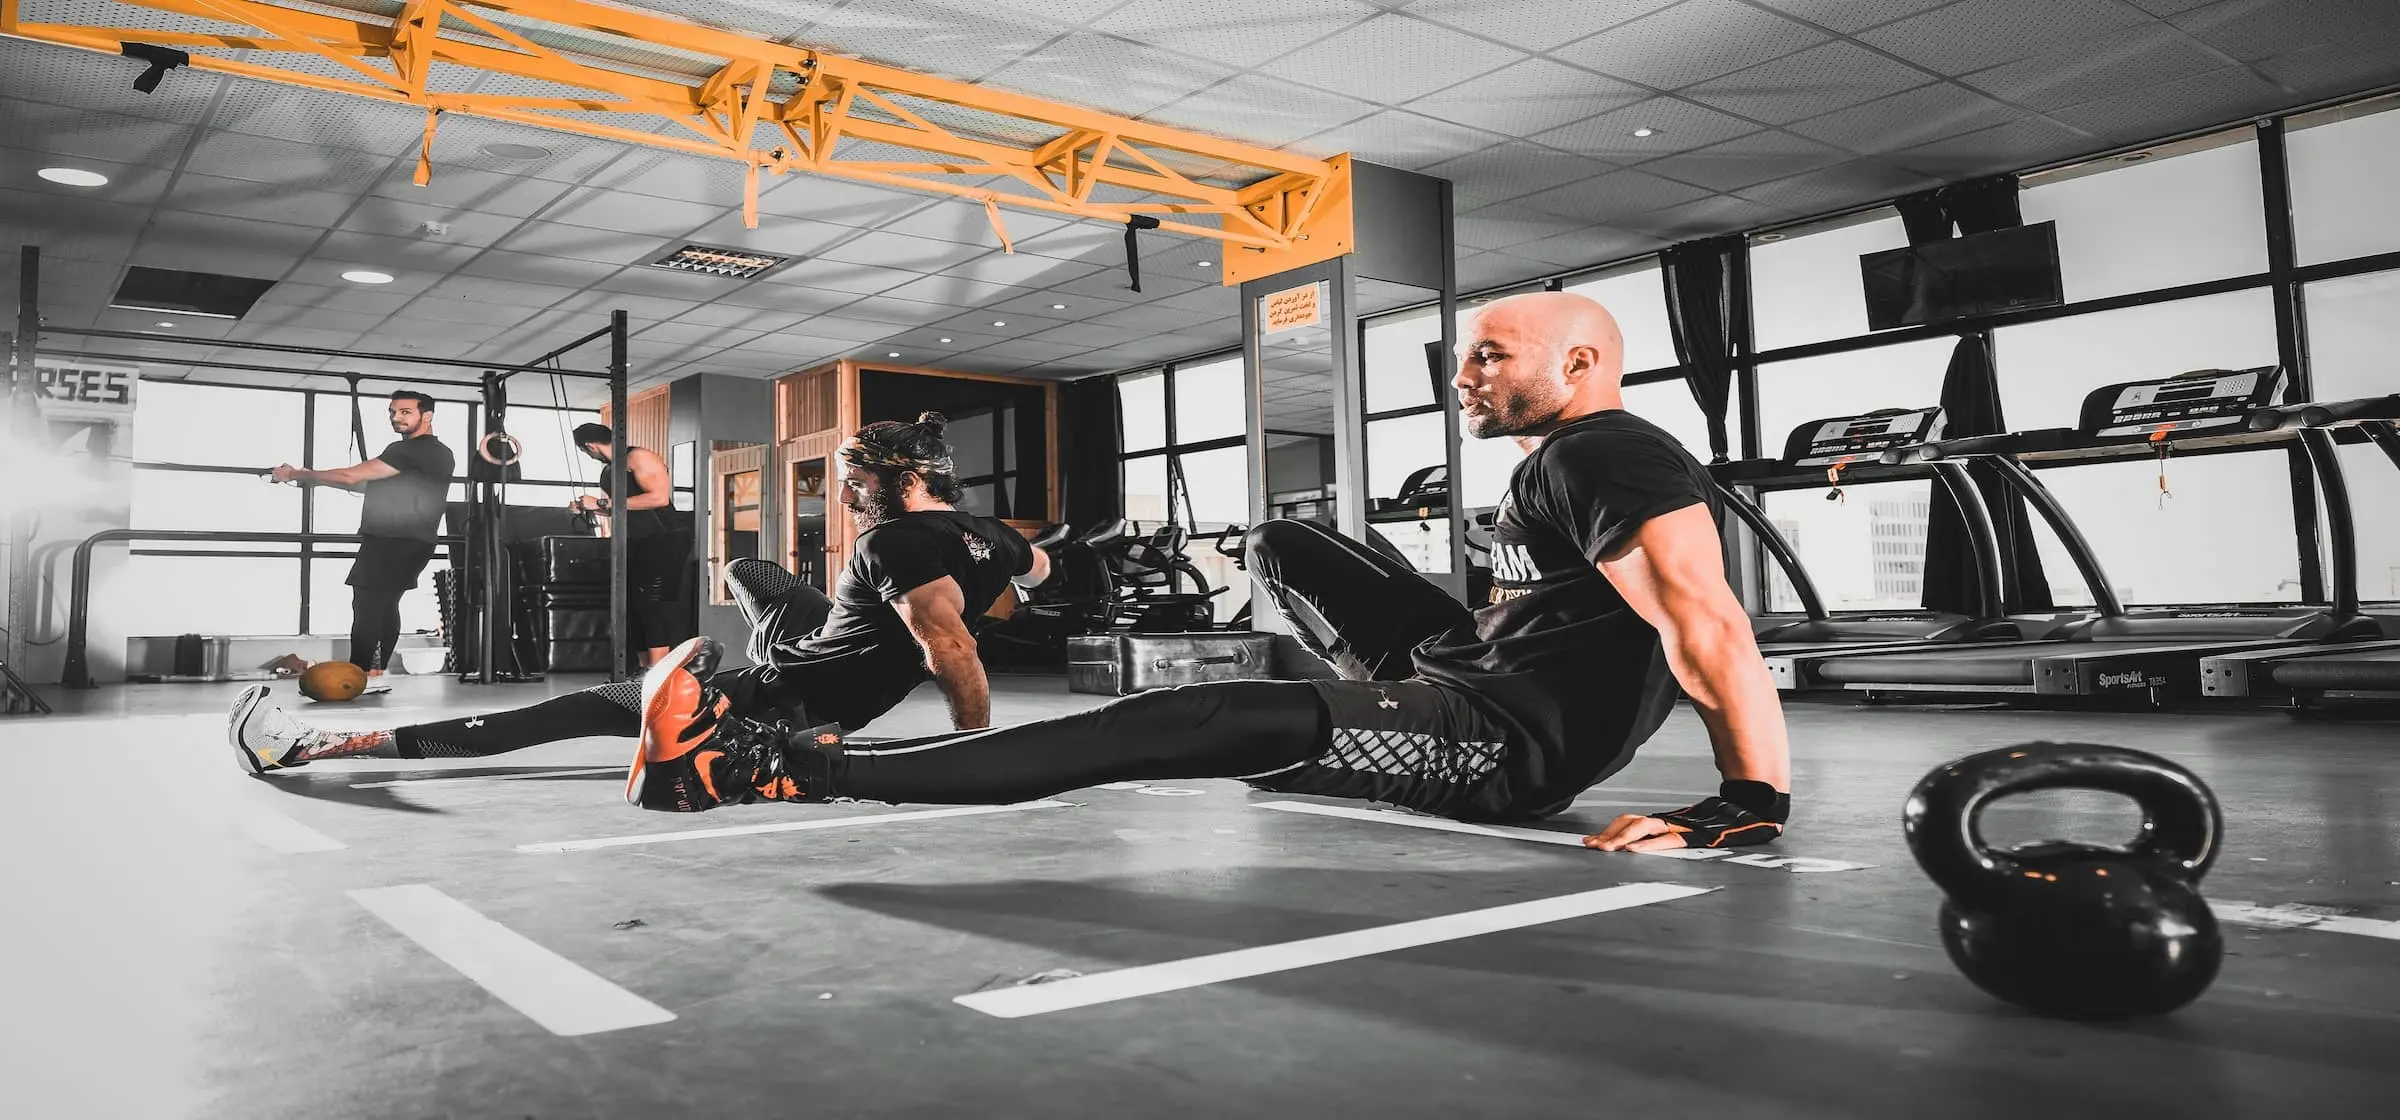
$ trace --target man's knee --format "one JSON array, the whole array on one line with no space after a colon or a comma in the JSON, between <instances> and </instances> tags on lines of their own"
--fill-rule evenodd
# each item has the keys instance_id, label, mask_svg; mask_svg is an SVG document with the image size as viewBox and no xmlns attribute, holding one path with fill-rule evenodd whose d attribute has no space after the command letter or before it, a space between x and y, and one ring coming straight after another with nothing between
<instances>
[{"instance_id":1,"label":"man's knee","mask_svg":"<svg viewBox=\"0 0 2400 1120\"><path fill-rule=\"evenodd\" d=\"M1334 535L1322 526L1312 522L1280 518L1266 521L1250 529L1244 539L1245 556L1251 564L1273 564L1276 560L1320 548Z\"/></svg>"}]
</instances>

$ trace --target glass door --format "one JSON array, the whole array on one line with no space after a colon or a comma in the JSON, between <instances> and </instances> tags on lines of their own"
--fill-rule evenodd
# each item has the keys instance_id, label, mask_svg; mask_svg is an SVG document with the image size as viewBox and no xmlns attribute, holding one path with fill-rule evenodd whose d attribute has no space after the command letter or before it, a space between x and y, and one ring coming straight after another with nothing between
<instances>
[{"instance_id":1,"label":"glass door","mask_svg":"<svg viewBox=\"0 0 2400 1120\"><path fill-rule=\"evenodd\" d=\"M828 545L828 503L829 461L824 456L795 459L790 464L791 500L790 569L802 583L830 593L826 570Z\"/></svg>"}]
</instances>

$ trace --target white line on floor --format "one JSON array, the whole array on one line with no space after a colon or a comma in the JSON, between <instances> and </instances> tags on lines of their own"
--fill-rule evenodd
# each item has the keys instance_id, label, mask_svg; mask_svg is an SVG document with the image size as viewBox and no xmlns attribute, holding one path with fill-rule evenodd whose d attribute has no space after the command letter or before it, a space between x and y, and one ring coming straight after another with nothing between
<instances>
[{"instance_id":1,"label":"white line on floor","mask_svg":"<svg viewBox=\"0 0 2400 1120\"><path fill-rule=\"evenodd\" d=\"M714 838L841 828L1072 806L1067 802L1045 800L1000 806L965 806L930 810L818 819L662 833L528 844L518 845L517 851L531 853L552 853Z\"/></svg>"},{"instance_id":2,"label":"white line on floor","mask_svg":"<svg viewBox=\"0 0 2400 1120\"><path fill-rule=\"evenodd\" d=\"M427 884L347 891L352 898L428 952L557 1036L578 1036L669 1022L676 1015L614 984L492 920Z\"/></svg>"},{"instance_id":3,"label":"white line on floor","mask_svg":"<svg viewBox=\"0 0 2400 1120\"><path fill-rule=\"evenodd\" d=\"M464 774L452 777L434 777L362 783L353 783L350 788L357 789L389 788L422 784L482 781L497 781L606 774L624 774L628 768L621 766L525 772L495 775L489 774Z\"/></svg>"},{"instance_id":4,"label":"white line on floor","mask_svg":"<svg viewBox=\"0 0 2400 1120\"><path fill-rule=\"evenodd\" d=\"M1709 893L1713 889L1660 883L1634 883L1553 898L1513 904L1284 943L1076 977L1048 983L999 988L955 997L955 1002L1000 1018L1019 1018L1335 962Z\"/></svg>"},{"instance_id":5,"label":"white line on floor","mask_svg":"<svg viewBox=\"0 0 2400 1120\"><path fill-rule=\"evenodd\" d=\"M1585 834L1579 832L1498 825L1486 825L1391 811L1288 801L1255 802L1257 808L1400 825L1432 830L1582 848ZM1720 862L1729 865L1806 874L1869 869L1875 865L1824 858L1775 855L1763 852L1744 852L1731 849L1676 849L1634 854L1692 861Z\"/></svg>"},{"instance_id":6,"label":"white line on floor","mask_svg":"<svg viewBox=\"0 0 2400 1120\"><path fill-rule=\"evenodd\" d=\"M347 845L276 810L252 804L237 803L226 806L226 817L233 826L269 850L285 854L300 854L344 850Z\"/></svg>"},{"instance_id":7,"label":"white line on floor","mask_svg":"<svg viewBox=\"0 0 2400 1120\"><path fill-rule=\"evenodd\" d=\"M2208 904L2216 917L2225 922L2267 928L2302 928L2350 934L2390 940L2400 940L2400 921L2362 918L2323 912L2315 908L2293 905L2268 907L2246 902L2220 902Z\"/></svg>"}]
</instances>

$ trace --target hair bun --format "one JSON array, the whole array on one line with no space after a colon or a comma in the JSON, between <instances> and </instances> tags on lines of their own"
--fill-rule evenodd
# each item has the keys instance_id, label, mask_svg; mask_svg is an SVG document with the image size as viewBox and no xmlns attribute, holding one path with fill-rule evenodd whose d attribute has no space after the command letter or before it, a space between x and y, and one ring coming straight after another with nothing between
<instances>
[{"instance_id":1,"label":"hair bun","mask_svg":"<svg viewBox=\"0 0 2400 1120\"><path fill-rule=\"evenodd\" d=\"M948 422L947 418L942 413L934 411L924 411L917 417L916 425L928 429L930 434L939 437L943 432Z\"/></svg>"}]
</instances>

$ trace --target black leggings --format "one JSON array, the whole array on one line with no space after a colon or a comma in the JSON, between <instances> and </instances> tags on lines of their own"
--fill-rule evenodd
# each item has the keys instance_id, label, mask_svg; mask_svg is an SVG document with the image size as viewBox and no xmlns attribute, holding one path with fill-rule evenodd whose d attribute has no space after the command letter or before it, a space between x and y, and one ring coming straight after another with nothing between
<instances>
[{"instance_id":1,"label":"black leggings","mask_svg":"<svg viewBox=\"0 0 2400 1120\"><path fill-rule=\"evenodd\" d=\"M814 794L894 802L1005 804L1111 781L1235 777L1270 789L1384 801L1451 815L1504 816L1474 800L1498 766L1506 735L1458 692L1411 678L1411 650L1425 639L1471 624L1470 612L1401 561L1308 522L1275 521L1258 526L1248 537L1248 564L1304 644L1331 663L1343 680L1301 682L1224 682L1137 694L1089 711L1028 724L850 748L794 751L793 768Z\"/></svg>"},{"instance_id":2,"label":"black leggings","mask_svg":"<svg viewBox=\"0 0 2400 1120\"><path fill-rule=\"evenodd\" d=\"M400 602L410 587L377 587L353 586L353 623L350 634L349 661L364 670L381 670L386 668L401 631Z\"/></svg>"}]
</instances>

